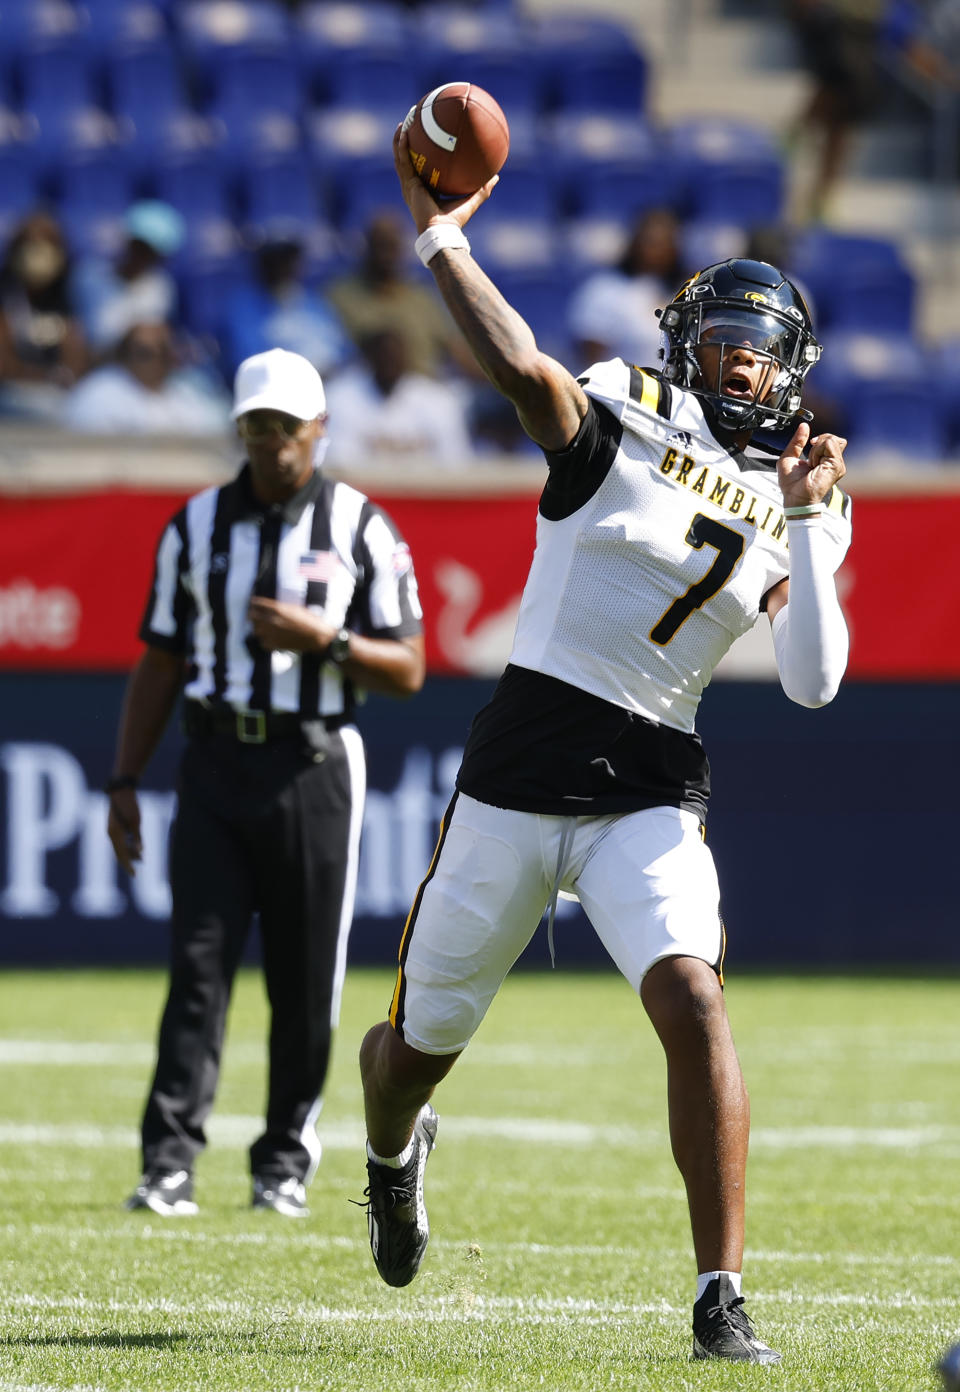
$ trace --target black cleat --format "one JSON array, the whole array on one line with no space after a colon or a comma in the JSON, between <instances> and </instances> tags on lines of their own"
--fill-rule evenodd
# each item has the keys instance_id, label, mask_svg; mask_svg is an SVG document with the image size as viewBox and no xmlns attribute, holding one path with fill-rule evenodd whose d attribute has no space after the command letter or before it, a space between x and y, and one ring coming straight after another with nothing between
<instances>
[{"instance_id":1,"label":"black cleat","mask_svg":"<svg viewBox=\"0 0 960 1392\"><path fill-rule=\"evenodd\" d=\"M712 1279L704 1293L694 1305L693 1318L693 1359L718 1359L766 1364L775 1364L781 1362L781 1355L758 1339L743 1308L744 1298L736 1295L728 1277L722 1276Z\"/></svg>"},{"instance_id":2,"label":"black cleat","mask_svg":"<svg viewBox=\"0 0 960 1392\"><path fill-rule=\"evenodd\" d=\"M367 1159L368 1186L365 1191L370 1246L378 1272L386 1283L395 1287L407 1286L416 1275L427 1246L429 1231L423 1184L426 1161L435 1143L438 1119L433 1107L426 1103L416 1118L413 1136L413 1155L400 1170Z\"/></svg>"},{"instance_id":3,"label":"black cleat","mask_svg":"<svg viewBox=\"0 0 960 1392\"><path fill-rule=\"evenodd\" d=\"M253 1178L252 1208L258 1210L271 1210L286 1217L301 1218L308 1216L305 1185L294 1176L255 1174Z\"/></svg>"},{"instance_id":4,"label":"black cleat","mask_svg":"<svg viewBox=\"0 0 960 1392\"><path fill-rule=\"evenodd\" d=\"M126 1202L125 1207L130 1210L148 1209L159 1216L191 1216L197 1214L198 1208L193 1199L193 1183L191 1175L185 1170L174 1172L153 1172L145 1174L133 1194Z\"/></svg>"}]
</instances>

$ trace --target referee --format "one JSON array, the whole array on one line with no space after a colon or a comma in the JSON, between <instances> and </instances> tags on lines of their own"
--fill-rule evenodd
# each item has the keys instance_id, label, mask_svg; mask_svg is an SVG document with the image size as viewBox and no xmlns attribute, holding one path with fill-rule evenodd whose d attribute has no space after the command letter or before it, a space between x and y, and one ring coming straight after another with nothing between
<instances>
[{"instance_id":1,"label":"referee","mask_svg":"<svg viewBox=\"0 0 960 1392\"><path fill-rule=\"evenodd\" d=\"M146 646L127 687L109 793L109 835L120 864L132 875L142 850L136 787L183 689L185 743L178 783L178 810L171 841L172 934L169 991L160 1029L156 1069L142 1120L143 1176L128 1205L164 1216L194 1213L193 1171L216 1090L230 991L254 913L259 914L264 974L271 1012L266 1126L250 1148L253 1205L293 1217L306 1214L306 1190L320 1157L315 1127L337 1019L354 898L365 785L364 749L353 719L358 687L407 697L421 688L425 669L421 616L410 552L389 517L360 493L320 472L326 420L323 383L310 362L294 353L275 349L244 360L236 374L234 411L247 459L232 483L197 494L169 522L159 542L153 583L140 632Z\"/></svg>"}]
</instances>

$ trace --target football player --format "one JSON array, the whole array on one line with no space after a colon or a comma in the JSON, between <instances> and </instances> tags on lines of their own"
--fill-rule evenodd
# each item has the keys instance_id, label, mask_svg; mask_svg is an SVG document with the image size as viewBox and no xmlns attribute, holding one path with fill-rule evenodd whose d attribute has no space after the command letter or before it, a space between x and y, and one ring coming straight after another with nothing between
<instances>
[{"instance_id":1,"label":"football player","mask_svg":"<svg viewBox=\"0 0 960 1392\"><path fill-rule=\"evenodd\" d=\"M539 505L537 544L521 606L511 659L489 704L475 718L434 857L405 925L389 1018L368 1031L360 1050L368 1135L368 1224L375 1264L384 1281L402 1287L415 1276L429 1237L422 1182L438 1124L429 1098L475 1032L502 980L561 891L577 897L615 963L637 992L666 1051L670 1137L687 1192L698 1275L693 1307L693 1356L770 1364L781 1359L755 1332L743 1308L741 1281L749 1107L722 995L724 939L715 866L703 837L710 773L694 726L698 702L716 664L735 639L768 613L782 686L791 700L816 708L833 699L846 666L848 639L833 577L851 540L848 500L840 490L845 440L826 433L813 438L801 403L802 381L821 353L802 297L776 268L738 259L709 267L684 285L662 314L664 353L661 371L643 370L619 359L597 364L577 378L539 349L532 332L473 260L463 228L494 190L495 178L469 198L441 208L411 169L402 131L394 149L402 190L419 234L415 245L485 374L514 405L526 432L545 452L549 475ZM787 448L763 453L750 443L760 428L790 429Z\"/></svg>"}]
</instances>

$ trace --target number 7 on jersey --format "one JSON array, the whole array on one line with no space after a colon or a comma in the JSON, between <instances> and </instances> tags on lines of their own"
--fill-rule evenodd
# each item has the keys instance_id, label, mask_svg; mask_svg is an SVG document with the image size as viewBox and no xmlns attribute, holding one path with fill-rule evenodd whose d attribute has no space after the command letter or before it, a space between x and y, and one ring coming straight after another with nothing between
<instances>
[{"instance_id":1,"label":"number 7 on jersey","mask_svg":"<svg viewBox=\"0 0 960 1392\"><path fill-rule=\"evenodd\" d=\"M739 533L698 512L694 517L685 538L687 544L699 551L705 544L718 551L715 560L703 577L691 585L684 594L673 601L650 631L650 639L659 645L665 645L671 641L687 618L720 590L729 579L743 552L744 540Z\"/></svg>"}]
</instances>

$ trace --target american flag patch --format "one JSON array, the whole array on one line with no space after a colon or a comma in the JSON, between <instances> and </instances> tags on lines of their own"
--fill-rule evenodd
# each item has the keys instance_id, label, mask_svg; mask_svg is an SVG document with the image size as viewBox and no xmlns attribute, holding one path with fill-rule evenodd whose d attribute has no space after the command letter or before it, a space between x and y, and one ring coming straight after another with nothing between
<instances>
[{"instance_id":1,"label":"american flag patch","mask_svg":"<svg viewBox=\"0 0 960 1392\"><path fill-rule=\"evenodd\" d=\"M412 568L412 559L409 546L404 542L399 542L395 547L392 558L392 567L395 577L400 578Z\"/></svg>"},{"instance_id":2,"label":"american flag patch","mask_svg":"<svg viewBox=\"0 0 960 1392\"><path fill-rule=\"evenodd\" d=\"M303 554L300 558L297 572L309 581L328 583L334 576L342 564L337 554L330 551L312 551Z\"/></svg>"}]
</instances>

